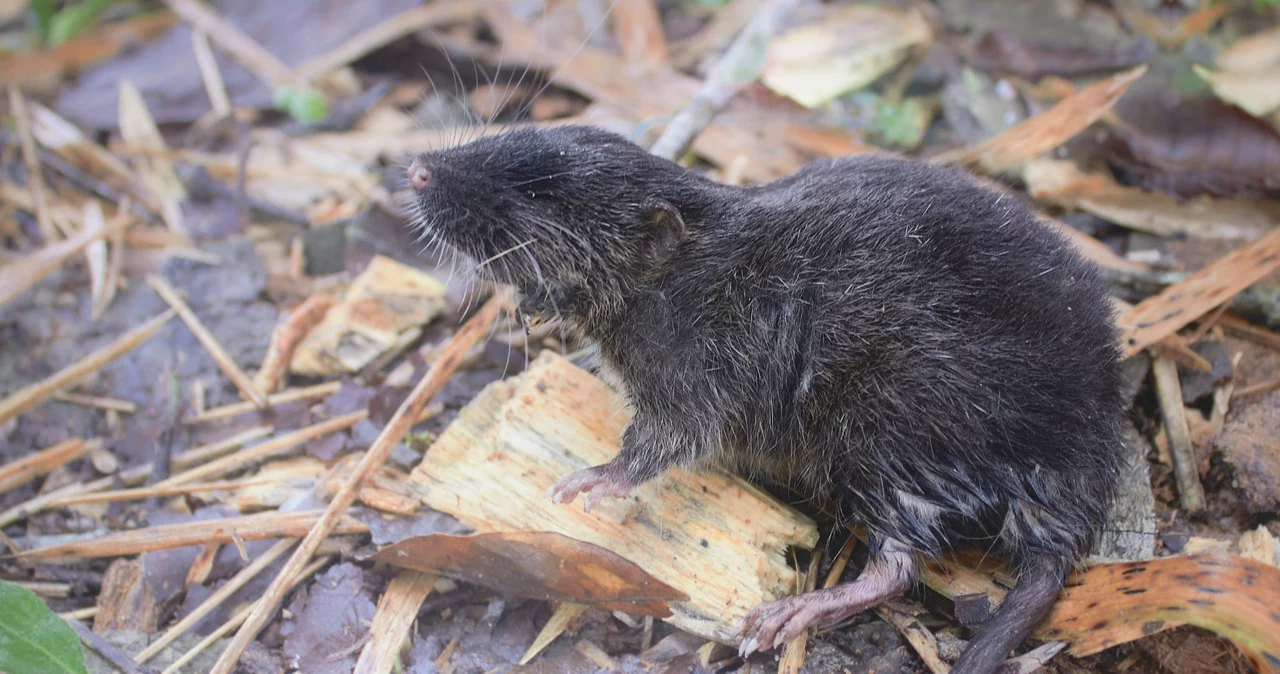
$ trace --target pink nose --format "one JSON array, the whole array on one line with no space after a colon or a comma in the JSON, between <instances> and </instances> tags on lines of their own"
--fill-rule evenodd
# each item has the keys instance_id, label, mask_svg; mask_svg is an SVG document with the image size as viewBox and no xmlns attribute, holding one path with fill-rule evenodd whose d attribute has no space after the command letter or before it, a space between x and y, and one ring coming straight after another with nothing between
<instances>
[{"instance_id":1,"label":"pink nose","mask_svg":"<svg viewBox=\"0 0 1280 674\"><path fill-rule=\"evenodd\" d=\"M408 180L414 189L421 190L426 188L430 181L431 177L431 173L418 159L414 159L410 165L407 171Z\"/></svg>"}]
</instances>

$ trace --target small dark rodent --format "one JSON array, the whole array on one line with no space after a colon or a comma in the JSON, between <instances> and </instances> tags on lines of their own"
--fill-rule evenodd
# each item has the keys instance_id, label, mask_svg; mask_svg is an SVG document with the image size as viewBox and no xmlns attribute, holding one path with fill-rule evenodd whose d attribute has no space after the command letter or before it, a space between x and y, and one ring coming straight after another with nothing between
<instances>
[{"instance_id":1,"label":"small dark rodent","mask_svg":"<svg viewBox=\"0 0 1280 674\"><path fill-rule=\"evenodd\" d=\"M587 508L603 496L619 497L672 466L720 468L745 475L782 478L801 493L836 503L841 520L865 525L872 555L860 576L847 583L761 605L743 622L741 653L774 648L810 626L831 625L912 587L918 570L916 552L935 556L952 546L973 545L996 550L1016 565L1019 583L951 670L957 674L992 673L1048 612L1068 571L1090 552L1115 489L1123 410L1116 335L1106 288L1089 263L1017 201L956 170L913 161L870 156L818 161L775 183L746 187L719 185L601 129L568 126L514 131L417 157L408 170L423 234L451 246L521 293L521 311L556 316L598 342L603 366L634 409L619 455L608 464L575 472L552 489L560 503L588 491Z\"/></svg>"}]
</instances>

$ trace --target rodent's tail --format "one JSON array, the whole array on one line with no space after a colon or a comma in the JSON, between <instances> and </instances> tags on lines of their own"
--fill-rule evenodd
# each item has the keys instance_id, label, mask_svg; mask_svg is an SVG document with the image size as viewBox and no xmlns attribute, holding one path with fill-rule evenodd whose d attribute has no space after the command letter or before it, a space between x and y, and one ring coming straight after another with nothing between
<instances>
[{"instance_id":1,"label":"rodent's tail","mask_svg":"<svg viewBox=\"0 0 1280 674\"><path fill-rule=\"evenodd\" d=\"M1010 591L995 613L978 631L951 670L951 674L992 674L1003 664L1011 650L1023 642L1034 628L1047 616L1061 588L1070 564L1065 558L1046 554L1038 554L1023 562L1016 587Z\"/></svg>"}]
</instances>

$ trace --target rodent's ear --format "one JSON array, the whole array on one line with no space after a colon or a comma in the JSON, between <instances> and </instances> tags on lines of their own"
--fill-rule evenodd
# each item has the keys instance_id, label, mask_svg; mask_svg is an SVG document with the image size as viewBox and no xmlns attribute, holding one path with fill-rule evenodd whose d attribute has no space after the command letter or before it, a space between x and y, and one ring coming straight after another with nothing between
<instances>
[{"instance_id":1,"label":"rodent's ear","mask_svg":"<svg viewBox=\"0 0 1280 674\"><path fill-rule=\"evenodd\" d=\"M647 203L649 220L652 227L655 249L655 255L659 261L664 261L673 255L685 235L685 224L681 215L674 205L664 199L654 198Z\"/></svg>"}]
</instances>

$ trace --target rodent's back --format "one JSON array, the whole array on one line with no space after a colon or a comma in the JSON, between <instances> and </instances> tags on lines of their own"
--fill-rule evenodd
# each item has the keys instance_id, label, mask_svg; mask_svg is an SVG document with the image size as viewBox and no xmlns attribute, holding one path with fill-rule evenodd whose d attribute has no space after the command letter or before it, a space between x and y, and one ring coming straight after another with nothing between
<instances>
[{"instance_id":1,"label":"rodent's back","mask_svg":"<svg viewBox=\"0 0 1280 674\"><path fill-rule=\"evenodd\" d=\"M917 162L868 157L820 162L779 183L742 190L723 218L701 225L673 264L663 286L690 339L706 344L710 369L741 390L720 396L741 399L736 426L742 445L779 453L803 484L839 494L848 507L886 517L885 533L928 549L940 547L952 528L980 537L1009 532L1014 556L1029 547L1079 559L1103 518L1114 480L1122 405L1115 335L1104 283L1063 237L1041 223L1020 203L959 173Z\"/></svg>"}]
</instances>

